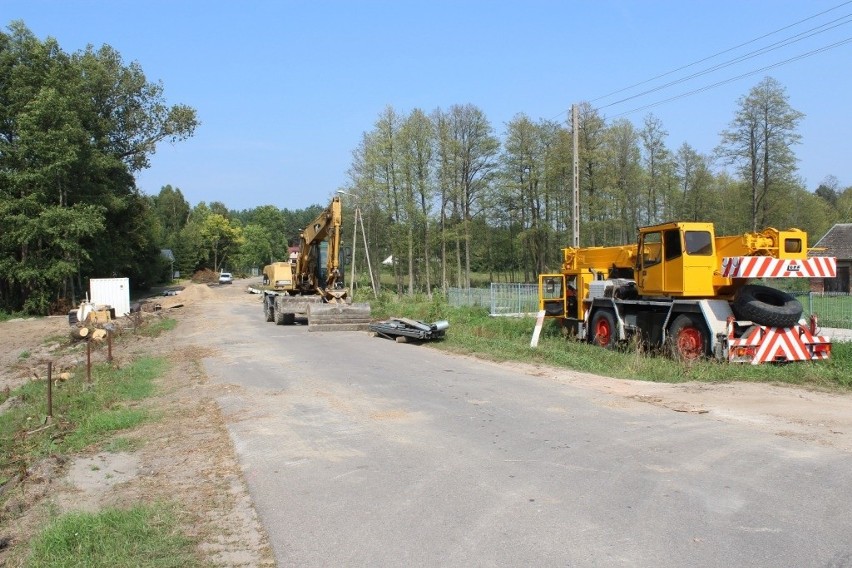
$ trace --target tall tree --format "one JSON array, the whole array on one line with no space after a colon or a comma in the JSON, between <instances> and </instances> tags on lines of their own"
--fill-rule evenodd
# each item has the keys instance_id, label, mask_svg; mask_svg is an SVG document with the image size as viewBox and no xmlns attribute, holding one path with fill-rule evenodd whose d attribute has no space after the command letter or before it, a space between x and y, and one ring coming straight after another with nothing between
<instances>
[{"instance_id":1,"label":"tall tree","mask_svg":"<svg viewBox=\"0 0 852 568\"><path fill-rule=\"evenodd\" d=\"M579 104L579 159L581 203L581 219L584 225L581 235L581 245L595 246L609 243L608 234L612 232L607 213L610 204L602 193L606 185L604 168L606 123L599 111L586 102Z\"/></svg>"},{"instance_id":2,"label":"tall tree","mask_svg":"<svg viewBox=\"0 0 852 568\"><path fill-rule=\"evenodd\" d=\"M839 193L839 181L834 175L829 175L818 186L814 193L821 198L832 207L836 206Z\"/></svg>"},{"instance_id":3,"label":"tall tree","mask_svg":"<svg viewBox=\"0 0 852 568\"><path fill-rule=\"evenodd\" d=\"M766 77L745 96L738 101L738 110L728 129L722 132L722 140L717 152L730 163L736 165L741 176L749 185L751 201L751 229L755 230L768 224L773 217L773 207L782 204L793 186L796 162L793 146L800 142L801 137L797 131L798 125L804 114L791 107L785 90L774 78Z\"/></svg>"},{"instance_id":4,"label":"tall tree","mask_svg":"<svg viewBox=\"0 0 852 568\"><path fill-rule=\"evenodd\" d=\"M408 294L414 294L416 274L415 255L421 255L427 294L431 296L430 247L429 215L431 211L431 204L434 192L432 169L434 141L434 131L432 122L422 110L416 109L403 121L400 132L401 142L405 211L407 219L408 261ZM418 237L415 241L415 233Z\"/></svg>"},{"instance_id":5,"label":"tall tree","mask_svg":"<svg viewBox=\"0 0 852 568\"><path fill-rule=\"evenodd\" d=\"M665 144L665 139L668 135L661 122L655 115L650 114L644 118L644 125L639 133L642 143L646 175L645 222L650 225L662 221L660 213L664 208L666 194L664 190L665 186L663 181L666 162L670 156Z\"/></svg>"},{"instance_id":6,"label":"tall tree","mask_svg":"<svg viewBox=\"0 0 852 568\"><path fill-rule=\"evenodd\" d=\"M449 204L451 208L451 216L458 218L461 224L461 232L456 234L456 254L459 286L470 287L471 261L471 219L481 211L480 199L484 197L497 164L496 160L500 145L487 118L482 110L470 104L464 105L454 105L445 113L437 111L438 132L438 149L441 170L439 174L442 185L447 183L443 207ZM442 211L442 218L447 219L446 211Z\"/></svg>"},{"instance_id":7,"label":"tall tree","mask_svg":"<svg viewBox=\"0 0 852 568\"><path fill-rule=\"evenodd\" d=\"M606 131L605 140L606 144L607 168L610 182L605 192L610 210L604 215L609 225L607 238L608 244L629 243L634 237L641 220L641 210L646 209L646 219L652 218L646 208L651 205L647 202L643 203L641 153L639 142L640 137L634 126L628 120L622 119L613 123Z\"/></svg>"},{"instance_id":8,"label":"tall tree","mask_svg":"<svg viewBox=\"0 0 852 568\"><path fill-rule=\"evenodd\" d=\"M236 253L243 241L242 230L239 226L232 225L228 219L219 213L211 213L202 220L199 232L200 238L212 258L212 267L215 272L221 271L232 254Z\"/></svg>"},{"instance_id":9,"label":"tall tree","mask_svg":"<svg viewBox=\"0 0 852 568\"><path fill-rule=\"evenodd\" d=\"M516 213L520 231L518 235L525 280L530 281L546 269L552 231L551 214L548 210L557 176L552 173L552 163L549 159L550 152L557 143L556 125L546 122L535 123L524 114L518 114L508 124L501 161L502 166L500 172L502 202Z\"/></svg>"},{"instance_id":10,"label":"tall tree","mask_svg":"<svg viewBox=\"0 0 852 568\"><path fill-rule=\"evenodd\" d=\"M132 275L134 285L149 283L159 269L156 239L146 218L151 213L136 188L133 173L148 166L148 158L162 140L178 141L192 135L197 124L194 110L183 105L166 106L161 84L148 82L137 63L125 65L116 51L107 46L67 55L52 37L40 42L20 21L11 23L8 34L0 33L0 208L4 230L0 235L0 256L4 257L0 278L0 307L45 313L50 305L68 299L74 301L90 276ZM45 230L60 219L64 225Z\"/></svg>"},{"instance_id":11,"label":"tall tree","mask_svg":"<svg viewBox=\"0 0 852 568\"><path fill-rule=\"evenodd\" d=\"M178 235L188 220L191 208L179 188L173 188L170 184L162 187L159 193L152 198L152 211L157 224L159 243L165 248L174 248Z\"/></svg>"},{"instance_id":12,"label":"tall tree","mask_svg":"<svg viewBox=\"0 0 852 568\"><path fill-rule=\"evenodd\" d=\"M684 142L675 154L674 161L675 174L680 188L680 194L676 210L678 217L687 220L700 221L712 219L714 215L718 213L716 209L717 201L714 197L712 189L714 181L713 175L710 170L708 158L700 154L692 147L688 143Z\"/></svg>"}]
</instances>

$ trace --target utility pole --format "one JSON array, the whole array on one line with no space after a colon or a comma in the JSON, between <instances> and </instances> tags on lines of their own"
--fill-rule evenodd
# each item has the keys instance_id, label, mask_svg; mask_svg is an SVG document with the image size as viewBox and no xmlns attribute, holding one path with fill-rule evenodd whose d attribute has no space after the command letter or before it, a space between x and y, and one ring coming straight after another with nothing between
<instances>
[{"instance_id":1,"label":"utility pole","mask_svg":"<svg viewBox=\"0 0 852 568\"><path fill-rule=\"evenodd\" d=\"M572 114L573 148L573 246L574 248L578 248L580 244L579 221L580 217L579 198L579 131L578 108L574 103L571 110Z\"/></svg>"}]
</instances>

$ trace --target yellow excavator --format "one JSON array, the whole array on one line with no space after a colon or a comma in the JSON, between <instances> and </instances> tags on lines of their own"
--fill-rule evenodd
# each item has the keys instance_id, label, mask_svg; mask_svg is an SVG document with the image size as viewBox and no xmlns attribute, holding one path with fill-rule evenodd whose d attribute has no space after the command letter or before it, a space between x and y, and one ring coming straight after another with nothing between
<instances>
[{"instance_id":1,"label":"yellow excavator","mask_svg":"<svg viewBox=\"0 0 852 568\"><path fill-rule=\"evenodd\" d=\"M791 295L768 286L748 282L752 278L807 277L835 277L836 258L808 256L807 234L799 229L779 230L772 228L736 236L716 236L711 222L673 222L640 228L636 244L607 247L564 248L561 273L539 275L539 304L546 317L558 319L567 334L609 349L634 337L650 346L667 346L675 356L685 359L712 357L722 360L755 363L828 359L832 347L829 338L818 335L814 318L807 322L802 318L802 305Z\"/></svg>"},{"instance_id":2,"label":"yellow excavator","mask_svg":"<svg viewBox=\"0 0 852 568\"><path fill-rule=\"evenodd\" d=\"M351 330L364 330L370 322L370 305L366 303L353 304L349 291L344 285L343 270L348 250L342 246L341 230L342 222L342 209L340 198L335 195L329 205L300 233L298 251L292 253L287 261L275 262L263 268L263 305L266 321L282 325L293 325L298 318L307 320L309 331Z\"/></svg>"}]
</instances>

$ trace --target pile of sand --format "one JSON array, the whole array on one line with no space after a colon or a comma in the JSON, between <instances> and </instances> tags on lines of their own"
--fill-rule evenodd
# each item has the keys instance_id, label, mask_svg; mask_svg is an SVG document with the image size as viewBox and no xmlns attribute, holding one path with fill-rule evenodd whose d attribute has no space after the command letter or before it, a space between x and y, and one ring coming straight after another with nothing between
<instances>
[{"instance_id":1,"label":"pile of sand","mask_svg":"<svg viewBox=\"0 0 852 568\"><path fill-rule=\"evenodd\" d=\"M216 296L207 284L189 284L178 294L174 296L169 296L159 301L163 308L168 308L177 304L182 304L187 305L201 301L207 301L212 299Z\"/></svg>"}]
</instances>

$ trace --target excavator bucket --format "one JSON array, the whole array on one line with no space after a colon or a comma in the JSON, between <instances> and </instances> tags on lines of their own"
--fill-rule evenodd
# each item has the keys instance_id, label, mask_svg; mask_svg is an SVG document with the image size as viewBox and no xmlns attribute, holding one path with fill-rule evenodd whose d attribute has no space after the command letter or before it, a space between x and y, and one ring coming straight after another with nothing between
<instances>
[{"instance_id":1,"label":"excavator bucket","mask_svg":"<svg viewBox=\"0 0 852 568\"><path fill-rule=\"evenodd\" d=\"M341 304L346 303L351 301L348 295L348 289L344 288L340 289L325 289L323 292L326 301L330 304Z\"/></svg>"},{"instance_id":2,"label":"excavator bucket","mask_svg":"<svg viewBox=\"0 0 852 568\"><path fill-rule=\"evenodd\" d=\"M369 303L354 303L350 304L340 303L325 303L321 304L310 304L307 308L308 331L363 331L368 329L371 316L371 311Z\"/></svg>"}]
</instances>

